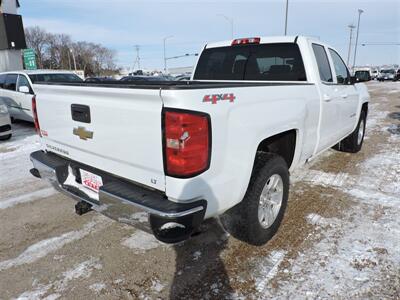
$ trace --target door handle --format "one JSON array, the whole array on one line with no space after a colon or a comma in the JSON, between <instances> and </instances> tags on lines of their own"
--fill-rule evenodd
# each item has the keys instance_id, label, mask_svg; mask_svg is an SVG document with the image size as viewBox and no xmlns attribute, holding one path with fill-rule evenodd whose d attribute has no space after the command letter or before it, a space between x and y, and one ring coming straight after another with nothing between
<instances>
[{"instance_id":1,"label":"door handle","mask_svg":"<svg viewBox=\"0 0 400 300\"><path fill-rule=\"evenodd\" d=\"M348 96L348 94L342 94L341 97L343 98L347 98Z\"/></svg>"},{"instance_id":2,"label":"door handle","mask_svg":"<svg viewBox=\"0 0 400 300\"><path fill-rule=\"evenodd\" d=\"M328 94L324 94L323 96L323 100L326 102L330 102L332 99Z\"/></svg>"}]
</instances>

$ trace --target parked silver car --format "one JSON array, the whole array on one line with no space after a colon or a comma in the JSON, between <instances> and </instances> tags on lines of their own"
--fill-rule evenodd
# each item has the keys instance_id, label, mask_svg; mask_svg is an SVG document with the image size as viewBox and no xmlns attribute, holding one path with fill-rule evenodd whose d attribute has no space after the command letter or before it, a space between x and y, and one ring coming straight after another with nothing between
<instances>
[{"instance_id":1,"label":"parked silver car","mask_svg":"<svg viewBox=\"0 0 400 300\"><path fill-rule=\"evenodd\" d=\"M0 98L0 140L6 140L11 138L12 134L11 125L11 121L7 106Z\"/></svg>"},{"instance_id":2,"label":"parked silver car","mask_svg":"<svg viewBox=\"0 0 400 300\"><path fill-rule=\"evenodd\" d=\"M396 71L393 69L383 69L385 70L381 70L378 76L378 80L381 81L390 80L394 80L396 75Z\"/></svg>"}]
</instances>

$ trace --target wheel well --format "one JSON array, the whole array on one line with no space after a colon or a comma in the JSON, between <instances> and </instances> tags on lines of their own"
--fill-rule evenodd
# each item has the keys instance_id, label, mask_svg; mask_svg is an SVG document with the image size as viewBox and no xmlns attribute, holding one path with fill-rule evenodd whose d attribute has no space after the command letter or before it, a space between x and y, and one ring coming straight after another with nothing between
<instances>
[{"instance_id":1,"label":"wheel well","mask_svg":"<svg viewBox=\"0 0 400 300\"><path fill-rule=\"evenodd\" d=\"M289 169L293 161L295 150L296 142L296 138L297 134L295 129L287 131L268 138L263 140L259 145L257 149L257 153L259 151L263 152L274 153L280 155L286 162Z\"/></svg>"}]
</instances>

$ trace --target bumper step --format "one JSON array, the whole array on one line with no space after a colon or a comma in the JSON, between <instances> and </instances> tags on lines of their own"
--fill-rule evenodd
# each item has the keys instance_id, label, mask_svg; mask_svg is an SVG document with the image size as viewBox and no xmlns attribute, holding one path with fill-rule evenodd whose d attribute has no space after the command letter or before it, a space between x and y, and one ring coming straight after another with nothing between
<instances>
[{"instance_id":1,"label":"bumper step","mask_svg":"<svg viewBox=\"0 0 400 300\"><path fill-rule=\"evenodd\" d=\"M78 214L87 212L86 209L93 209L117 221L131 225L143 230L152 232L159 240L169 243L175 243L189 238L192 232L196 230L203 221L207 205L207 200L198 200L187 203L178 203L168 200L165 194L159 191L147 189L137 184L122 179L105 172L77 162L63 158L55 154L42 151L36 151L31 154L31 160L34 166L31 172L33 176L49 180L57 190L79 201L76 210ZM83 169L98 175L102 177L103 185L99 191L98 199L92 199L80 189L74 186L64 184L71 171L76 177L76 181L79 186L79 169ZM143 213L147 214L147 221L144 221ZM81 203L87 203L86 207Z\"/></svg>"}]
</instances>

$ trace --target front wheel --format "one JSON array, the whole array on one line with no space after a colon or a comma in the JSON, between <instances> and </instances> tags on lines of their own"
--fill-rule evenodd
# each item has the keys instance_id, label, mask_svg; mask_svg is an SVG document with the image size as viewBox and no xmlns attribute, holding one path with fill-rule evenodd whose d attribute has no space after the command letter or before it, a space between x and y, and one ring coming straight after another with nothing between
<instances>
[{"instance_id":1,"label":"front wheel","mask_svg":"<svg viewBox=\"0 0 400 300\"><path fill-rule=\"evenodd\" d=\"M366 113L363 109L360 114L360 116L356 129L347 137L334 147L335 149L343 152L356 153L360 151L361 150L364 139L366 126Z\"/></svg>"},{"instance_id":2,"label":"front wheel","mask_svg":"<svg viewBox=\"0 0 400 300\"><path fill-rule=\"evenodd\" d=\"M272 238L278 229L282 221L287 204L289 189L289 177L288 166L283 158L275 154L258 152L253 172L249 185L243 200L237 205L226 212L221 218L221 220L226 230L238 239L254 245L262 245Z\"/></svg>"}]
</instances>

